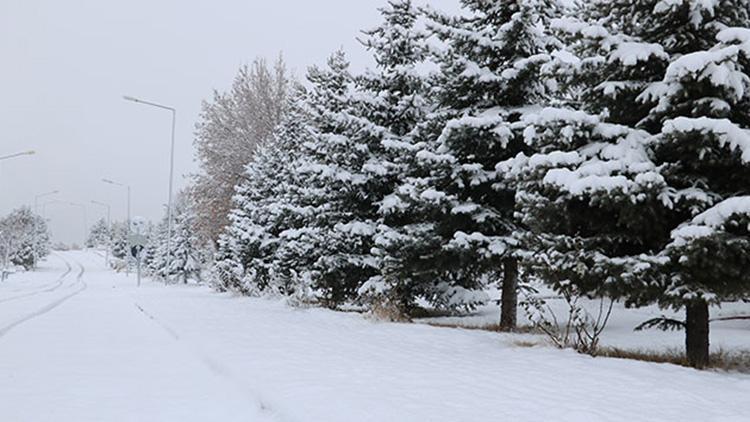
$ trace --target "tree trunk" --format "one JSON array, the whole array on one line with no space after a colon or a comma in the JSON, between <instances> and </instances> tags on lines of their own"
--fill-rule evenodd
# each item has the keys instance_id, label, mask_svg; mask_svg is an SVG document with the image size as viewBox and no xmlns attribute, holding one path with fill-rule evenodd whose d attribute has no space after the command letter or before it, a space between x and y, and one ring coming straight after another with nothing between
<instances>
[{"instance_id":1,"label":"tree trunk","mask_svg":"<svg viewBox=\"0 0 750 422\"><path fill-rule=\"evenodd\" d=\"M517 298L518 276L518 262L516 258L506 258L503 264L503 278L501 296L501 308L500 329L509 331L516 328L517 320Z\"/></svg>"},{"instance_id":2,"label":"tree trunk","mask_svg":"<svg viewBox=\"0 0 750 422\"><path fill-rule=\"evenodd\" d=\"M686 303L686 354L688 362L692 367L700 369L706 367L709 363L709 313L707 301L702 300L697 300Z\"/></svg>"}]
</instances>

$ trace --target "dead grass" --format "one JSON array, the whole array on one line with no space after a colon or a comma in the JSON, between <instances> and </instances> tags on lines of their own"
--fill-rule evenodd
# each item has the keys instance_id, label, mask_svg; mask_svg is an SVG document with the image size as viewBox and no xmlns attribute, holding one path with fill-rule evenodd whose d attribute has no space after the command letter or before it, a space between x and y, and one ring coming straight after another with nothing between
<instances>
[{"instance_id":1,"label":"dead grass","mask_svg":"<svg viewBox=\"0 0 750 422\"><path fill-rule=\"evenodd\" d=\"M467 326L454 323L450 323L428 322L427 325L443 328L457 328L471 330L477 330L495 332L517 333L522 334L536 334L538 333L533 326L519 326L512 330L508 330L501 327L499 323L481 325L479 326Z\"/></svg>"},{"instance_id":2,"label":"dead grass","mask_svg":"<svg viewBox=\"0 0 750 422\"><path fill-rule=\"evenodd\" d=\"M380 301L373 304L369 315L376 320L392 322L411 322L411 318L396 306L385 301Z\"/></svg>"},{"instance_id":3,"label":"dead grass","mask_svg":"<svg viewBox=\"0 0 750 422\"><path fill-rule=\"evenodd\" d=\"M663 351L636 350L611 347L600 347L595 356L602 357L637 360L648 362L673 364L686 367L690 367L682 349L670 349ZM705 369L731 372L750 373L750 350L740 351L728 351L722 349L710 354L710 365ZM455 328L496 332L508 332L524 334L541 334L535 327L528 325L518 327L510 332L501 328L499 324L490 324L478 326L466 326L455 323L446 323L430 322L426 325L442 328ZM524 340L518 340L512 341L515 346L527 348L539 346L540 341Z\"/></svg>"},{"instance_id":4,"label":"dead grass","mask_svg":"<svg viewBox=\"0 0 750 422\"><path fill-rule=\"evenodd\" d=\"M523 348L529 348L539 346L540 344L541 343L527 340L516 340L512 342L515 346Z\"/></svg>"},{"instance_id":5,"label":"dead grass","mask_svg":"<svg viewBox=\"0 0 750 422\"><path fill-rule=\"evenodd\" d=\"M628 359L659 363L666 363L690 367L684 354L681 350L672 349L660 352L654 351L632 350L608 347L604 347L598 351L597 356L603 357ZM750 351L737 351L731 352L724 350L720 350L710 354L710 365L705 369L709 369L732 372L750 373Z\"/></svg>"}]
</instances>

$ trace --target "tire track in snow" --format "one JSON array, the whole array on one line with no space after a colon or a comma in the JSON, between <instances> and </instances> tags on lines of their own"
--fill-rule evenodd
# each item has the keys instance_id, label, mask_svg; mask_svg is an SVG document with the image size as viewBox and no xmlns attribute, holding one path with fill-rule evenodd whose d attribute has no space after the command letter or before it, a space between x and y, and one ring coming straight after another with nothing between
<instances>
[{"instance_id":1,"label":"tire track in snow","mask_svg":"<svg viewBox=\"0 0 750 422\"><path fill-rule=\"evenodd\" d=\"M76 282L71 286L79 286L75 290L59 298L13 322L5 326L0 328L0 338L4 336L13 329L25 323L50 312L71 298L77 295L86 289L88 284L82 279L86 269L78 261L73 260L80 270L76 277Z\"/></svg>"},{"instance_id":2,"label":"tire track in snow","mask_svg":"<svg viewBox=\"0 0 750 422\"><path fill-rule=\"evenodd\" d=\"M69 262L59 255L55 254L57 256L62 259L67 268L65 272L52 283L48 285L45 285L35 290L21 294L0 299L0 303L3 303L27 297L35 296L42 293L52 292L60 288L63 284L64 280L67 276L72 270L72 267Z\"/></svg>"},{"instance_id":3,"label":"tire track in snow","mask_svg":"<svg viewBox=\"0 0 750 422\"><path fill-rule=\"evenodd\" d=\"M248 390L232 376L230 371L215 360L193 350L189 351L193 355L215 375L224 378L232 383L234 387L243 392ZM252 397L261 413L270 416L275 420L287 422L292 420L278 412L272 407L256 392L251 391ZM145 309L138 303L134 299L134 304L139 312L163 330L176 342L182 343L180 335L174 330Z\"/></svg>"}]
</instances>

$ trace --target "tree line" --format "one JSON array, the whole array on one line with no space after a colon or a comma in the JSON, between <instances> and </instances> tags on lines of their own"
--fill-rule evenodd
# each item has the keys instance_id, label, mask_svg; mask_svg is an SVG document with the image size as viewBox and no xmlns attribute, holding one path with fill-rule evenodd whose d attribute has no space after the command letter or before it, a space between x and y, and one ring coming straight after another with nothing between
<instances>
[{"instance_id":1,"label":"tree line","mask_svg":"<svg viewBox=\"0 0 750 422\"><path fill-rule=\"evenodd\" d=\"M200 246L197 233L194 207L189 204L184 193L180 192L175 198L172 235L168 237L166 214L158 223L139 219L137 224L131 224L131 232L135 231L132 226L137 226L139 234L144 236L148 240L141 250L137 250L137 258L129 241L128 221L108 222L104 219L100 219L91 227L85 246L91 248L108 249L111 254L110 266L119 271L126 270L140 262L142 272L159 280L183 283L202 281L202 270L208 260L204 248Z\"/></svg>"},{"instance_id":2,"label":"tree line","mask_svg":"<svg viewBox=\"0 0 750 422\"><path fill-rule=\"evenodd\" d=\"M361 33L360 42L371 54L376 67L360 73L353 72L342 50L333 53L324 66L311 66L301 82L290 77L281 60L271 69L263 60L241 69L231 90L205 102L195 141L202 169L188 195L195 210L196 242L214 249L209 276L217 288L249 294L282 294L299 302L331 307L354 303L406 318L427 304L442 309L470 309L487 301L487 287L501 285L501 324L506 330L515 328L519 288L539 282L566 295L613 298L635 308L652 304L685 312L685 320L655 319L647 325L685 329L688 360L697 368L708 364L709 305L748 298L750 290L750 108L750 6L747 1L673 2L658 0L594 1L565 7L552 0L497 1L463 0L461 14L451 15L404 0L393 0L381 9L382 23Z\"/></svg>"}]
</instances>

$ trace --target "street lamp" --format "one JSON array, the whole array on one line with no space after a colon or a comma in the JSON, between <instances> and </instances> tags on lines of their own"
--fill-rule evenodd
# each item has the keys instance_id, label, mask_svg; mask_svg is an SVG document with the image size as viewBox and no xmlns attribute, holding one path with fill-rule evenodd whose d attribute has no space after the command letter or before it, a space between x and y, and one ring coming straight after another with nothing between
<instances>
[{"instance_id":1,"label":"street lamp","mask_svg":"<svg viewBox=\"0 0 750 422\"><path fill-rule=\"evenodd\" d=\"M171 146L170 153L169 195L168 193L168 216L167 251L166 268L169 269L171 262L171 245L172 223L172 217L173 205L172 201L173 193L174 154L175 140L176 112L175 108L129 96L126 95L122 98L127 101L150 106L170 111L172 115ZM167 281L169 278L168 269L167 271Z\"/></svg>"},{"instance_id":2,"label":"street lamp","mask_svg":"<svg viewBox=\"0 0 750 422\"><path fill-rule=\"evenodd\" d=\"M33 150L28 150L30 151L25 151L8 155L4 156L0 156L0 160L3 160L17 157L27 155L34 155L36 152Z\"/></svg>"},{"instance_id":3,"label":"street lamp","mask_svg":"<svg viewBox=\"0 0 750 422\"><path fill-rule=\"evenodd\" d=\"M127 189L127 230L129 235L130 230L131 216L131 189L130 185L125 184L107 179L102 179L103 182L109 184L117 186L124 187Z\"/></svg>"},{"instance_id":4,"label":"street lamp","mask_svg":"<svg viewBox=\"0 0 750 422\"><path fill-rule=\"evenodd\" d=\"M107 231L108 229L107 243L105 251L105 265L109 268L109 260L108 258L109 254L109 250L111 247L112 230L111 227L111 208L109 204L93 200L91 200L91 203L100 206L105 207L107 211Z\"/></svg>"},{"instance_id":5,"label":"street lamp","mask_svg":"<svg viewBox=\"0 0 750 422\"><path fill-rule=\"evenodd\" d=\"M130 249L130 242L131 220L131 189L130 185L125 184L108 179L102 179L103 182L109 184L117 186L124 187L127 189L127 218L126 231L127 237L126 241L127 247L127 251L131 250ZM126 275L129 275L129 265L126 265L126 271ZM126 252L126 264L129 260Z\"/></svg>"},{"instance_id":6,"label":"street lamp","mask_svg":"<svg viewBox=\"0 0 750 422\"><path fill-rule=\"evenodd\" d=\"M38 202L39 198L40 198L52 195L59 193L60 192L58 190L50 191L50 192L43 193L35 196L34 203L34 212L38 214Z\"/></svg>"}]
</instances>

